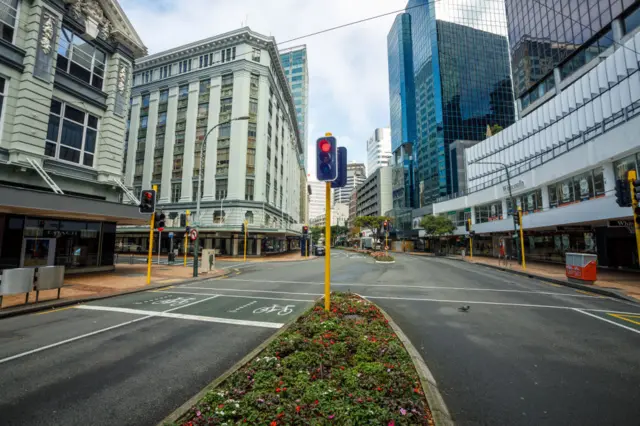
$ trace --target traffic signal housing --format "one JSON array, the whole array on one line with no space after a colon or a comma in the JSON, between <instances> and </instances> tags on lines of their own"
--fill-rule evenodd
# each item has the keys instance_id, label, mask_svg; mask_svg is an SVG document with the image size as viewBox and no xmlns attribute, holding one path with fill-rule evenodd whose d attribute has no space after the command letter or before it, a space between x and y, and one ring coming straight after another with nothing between
<instances>
[{"instance_id":1,"label":"traffic signal housing","mask_svg":"<svg viewBox=\"0 0 640 426\"><path fill-rule=\"evenodd\" d=\"M383 223L383 229L385 232L389 231L389 222L385 220Z\"/></svg>"},{"instance_id":2,"label":"traffic signal housing","mask_svg":"<svg viewBox=\"0 0 640 426\"><path fill-rule=\"evenodd\" d=\"M186 214L181 214L180 217L180 227L186 227L187 224L186 219Z\"/></svg>"},{"instance_id":3,"label":"traffic signal housing","mask_svg":"<svg viewBox=\"0 0 640 426\"><path fill-rule=\"evenodd\" d=\"M241 233L244 234L246 233L246 229L244 221L241 225Z\"/></svg>"},{"instance_id":4,"label":"traffic signal housing","mask_svg":"<svg viewBox=\"0 0 640 426\"><path fill-rule=\"evenodd\" d=\"M341 188L346 186L347 182L347 147L337 147L337 175L336 180L331 182L331 188Z\"/></svg>"},{"instance_id":5,"label":"traffic signal housing","mask_svg":"<svg viewBox=\"0 0 640 426\"><path fill-rule=\"evenodd\" d=\"M329 136L318 139L316 145L317 179L325 182L334 181L337 177L338 168L337 165L337 141L335 137Z\"/></svg>"},{"instance_id":6,"label":"traffic signal housing","mask_svg":"<svg viewBox=\"0 0 640 426\"><path fill-rule=\"evenodd\" d=\"M302 231L303 231L303 235L307 235L309 230L308 226L304 225Z\"/></svg>"},{"instance_id":7,"label":"traffic signal housing","mask_svg":"<svg viewBox=\"0 0 640 426\"><path fill-rule=\"evenodd\" d=\"M632 204L631 194L629 184L626 180L619 179L616 180L615 189L616 203L621 207L630 207ZM634 191L637 187L634 181Z\"/></svg>"},{"instance_id":8,"label":"traffic signal housing","mask_svg":"<svg viewBox=\"0 0 640 426\"><path fill-rule=\"evenodd\" d=\"M521 212L519 211L515 211L513 216L514 224L517 227L521 226L520 225L520 216Z\"/></svg>"},{"instance_id":9,"label":"traffic signal housing","mask_svg":"<svg viewBox=\"0 0 640 426\"><path fill-rule=\"evenodd\" d=\"M156 191L152 189L150 190L142 190L140 200L139 212L143 214L152 214L155 212L156 200Z\"/></svg>"},{"instance_id":10,"label":"traffic signal housing","mask_svg":"<svg viewBox=\"0 0 640 426\"><path fill-rule=\"evenodd\" d=\"M633 198L632 202L634 200L636 204L640 202L640 179L637 180L633 181L632 180L633 190Z\"/></svg>"},{"instance_id":11,"label":"traffic signal housing","mask_svg":"<svg viewBox=\"0 0 640 426\"><path fill-rule=\"evenodd\" d=\"M471 219L467 219L467 221L465 223L466 231L469 232L471 231Z\"/></svg>"},{"instance_id":12,"label":"traffic signal housing","mask_svg":"<svg viewBox=\"0 0 640 426\"><path fill-rule=\"evenodd\" d=\"M164 213L160 212L159 213L155 213L155 219L154 224L155 222L155 227L161 232L164 230L165 226L166 215Z\"/></svg>"}]
</instances>

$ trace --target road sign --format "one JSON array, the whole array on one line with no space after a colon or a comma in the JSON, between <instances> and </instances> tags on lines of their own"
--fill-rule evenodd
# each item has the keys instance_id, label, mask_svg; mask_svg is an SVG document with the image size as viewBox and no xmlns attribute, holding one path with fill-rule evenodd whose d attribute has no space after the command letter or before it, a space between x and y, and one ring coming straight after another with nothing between
<instances>
[{"instance_id":1,"label":"road sign","mask_svg":"<svg viewBox=\"0 0 640 426\"><path fill-rule=\"evenodd\" d=\"M192 240L190 241L195 241L198 237L198 231L195 229L191 229L189 233L189 238Z\"/></svg>"},{"instance_id":2,"label":"road sign","mask_svg":"<svg viewBox=\"0 0 640 426\"><path fill-rule=\"evenodd\" d=\"M169 238L172 239L174 238L174 233L172 232L171 231L168 235Z\"/></svg>"}]
</instances>

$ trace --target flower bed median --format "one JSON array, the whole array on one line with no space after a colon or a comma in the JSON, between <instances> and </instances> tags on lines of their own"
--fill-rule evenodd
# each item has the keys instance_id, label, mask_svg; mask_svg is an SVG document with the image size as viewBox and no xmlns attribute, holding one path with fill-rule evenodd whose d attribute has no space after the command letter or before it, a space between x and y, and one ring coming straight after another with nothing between
<instances>
[{"instance_id":1,"label":"flower bed median","mask_svg":"<svg viewBox=\"0 0 640 426\"><path fill-rule=\"evenodd\" d=\"M380 311L376 306L356 295L335 293L331 299L331 312L324 312L324 300L318 301L312 309L303 315L254 359L227 378L219 387L208 392L180 423L184 425L229 425L242 424L275 426L282 425L357 425L370 424L391 426L400 425L432 425L433 421L412 360Z\"/></svg>"},{"instance_id":2,"label":"flower bed median","mask_svg":"<svg viewBox=\"0 0 640 426\"><path fill-rule=\"evenodd\" d=\"M394 257L389 255L384 252L371 252L370 255L372 257L378 262L394 262L395 258Z\"/></svg>"}]
</instances>

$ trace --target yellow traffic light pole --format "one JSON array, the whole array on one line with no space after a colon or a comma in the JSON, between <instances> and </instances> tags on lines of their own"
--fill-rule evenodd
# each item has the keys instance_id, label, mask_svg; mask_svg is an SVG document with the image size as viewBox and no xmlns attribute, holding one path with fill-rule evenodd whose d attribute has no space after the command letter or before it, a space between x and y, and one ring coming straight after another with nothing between
<instances>
[{"instance_id":1,"label":"yellow traffic light pole","mask_svg":"<svg viewBox=\"0 0 640 426\"><path fill-rule=\"evenodd\" d=\"M326 214L325 221L326 219L325 228L325 311L330 311L330 270L331 228L331 208L330 204L331 196L331 182L326 182L326 198L325 202Z\"/></svg>"},{"instance_id":2,"label":"yellow traffic light pole","mask_svg":"<svg viewBox=\"0 0 640 426\"><path fill-rule=\"evenodd\" d=\"M186 268L187 264L187 260L188 242L188 236L185 228L184 245L184 265ZM185 225L188 226L188 220L190 212L189 210L186 210L185 219Z\"/></svg>"},{"instance_id":3,"label":"yellow traffic light pole","mask_svg":"<svg viewBox=\"0 0 640 426\"><path fill-rule=\"evenodd\" d=\"M309 236L308 232L309 228L308 227L308 223L306 226L307 228L307 232L305 240L304 238L305 244L305 248L306 256L304 257L308 257L309 255Z\"/></svg>"},{"instance_id":4,"label":"yellow traffic light pole","mask_svg":"<svg viewBox=\"0 0 640 426\"><path fill-rule=\"evenodd\" d=\"M152 257L153 251L154 224L155 222L155 212L151 214L150 222L149 243L148 255L147 270L147 278L146 283L148 286L151 282ZM153 185L153 190L157 192L157 185Z\"/></svg>"},{"instance_id":5,"label":"yellow traffic light pole","mask_svg":"<svg viewBox=\"0 0 640 426\"><path fill-rule=\"evenodd\" d=\"M638 208L640 204L640 200L636 200L634 183L637 178L637 174L635 170L633 170L628 172L628 179L630 187L632 204L634 221L634 226L636 239L638 260L640 264L640 217L637 213Z\"/></svg>"},{"instance_id":6,"label":"yellow traffic light pole","mask_svg":"<svg viewBox=\"0 0 640 426\"><path fill-rule=\"evenodd\" d=\"M522 208L518 206L518 213L517 211L520 230L520 243L521 247L522 265L523 270L526 270L525 251L524 245L523 230L523 224L522 226L523 221Z\"/></svg>"}]
</instances>

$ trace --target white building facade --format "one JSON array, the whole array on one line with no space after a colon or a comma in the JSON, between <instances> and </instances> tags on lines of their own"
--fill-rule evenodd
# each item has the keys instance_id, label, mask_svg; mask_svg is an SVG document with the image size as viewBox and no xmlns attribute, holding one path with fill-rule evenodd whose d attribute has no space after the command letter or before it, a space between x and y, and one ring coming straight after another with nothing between
<instances>
[{"instance_id":1,"label":"white building facade","mask_svg":"<svg viewBox=\"0 0 640 426\"><path fill-rule=\"evenodd\" d=\"M478 253L497 255L500 240L510 241L513 233L512 207L504 167L509 169L511 188L515 202L524 211L525 251L530 259L563 263L566 252L597 253L600 265L614 267L638 267L631 208L621 208L616 204L614 192L616 179L626 179L629 170L640 171L640 70L640 34L636 32L625 34L617 30L614 34L616 42L597 57L563 80L557 72L556 88L550 91L516 123L466 151L467 194L463 196L434 204L432 213L448 215L459 227L456 234L465 234L464 221L471 217L473 229L479 236L476 248Z\"/></svg>"},{"instance_id":2,"label":"white building facade","mask_svg":"<svg viewBox=\"0 0 640 426\"><path fill-rule=\"evenodd\" d=\"M332 206L331 211L331 218L330 225L333 226L339 225L340 226L347 226L348 221L349 217L349 206L341 203L337 203ZM322 213L311 220L311 226L317 226L322 227L326 226L326 215L323 211Z\"/></svg>"},{"instance_id":3,"label":"white building facade","mask_svg":"<svg viewBox=\"0 0 640 426\"><path fill-rule=\"evenodd\" d=\"M168 228L179 231L180 216L190 210L190 222L198 223L203 247L219 249L222 254L236 255L243 251L237 234L243 221L247 221L253 238L247 251L253 255L260 255L267 251L284 251L296 249L301 219L301 175L305 172L299 161L304 149L299 135L294 103L289 85L281 66L275 40L251 31L248 27L237 30L146 57L136 62L131 101L131 111L125 174L125 183L137 192L157 184L159 206L168 216ZM199 175L202 179L200 211L195 213ZM200 150L204 151L204 169L200 169Z\"/></svg>"},{"instance_id":4,"label":"white building facade","mask_svg":"<svg viewBox=\"0 0 640 426\"><path fill-rule=\"evenodd\" d=\"M373 136L367 140L367 175L370 176L379 168L389 166L392 157L391 148L391 128L379 128L374 131Z\"/></svg>"},{"instance_id":5,"label":"white building facade","mask_svg":"<svg viewBox=\"0 0 640 426\"><path fill-rule=\"evenodd\" d=\"M388 166L378 168L374 173L369 175L363 184L362 184L355 189L357 202L356 211L356 216L381 216L393 208L392 189L392 171L393 167Z\"/></svg>"},{"instance_id":6,"label":"white building facade","mask_svg":"<svg viewBox=\"0 0 640 426\"><path fill-rule=\"evenodd\" d=\"M367 175L365 165L362 163L358 163L352 162L347 165L347 181L345 186L341 188L337 188L333 190L333 202L347 205L349 204L351 195L355 188L364 182Z\"/></svg>"},{"instance_id":7,"label":"white building facade","mask_svg":"<svg viewBox=\"0 0 640 426\"><path fill-rule=\"evenodd\" d=\"M309 217L310 223L317 217L325 213L326 199L326 183L313 180L308 182L311 191L311 195L309 197Z\"/></svg>"}]
</instances>

